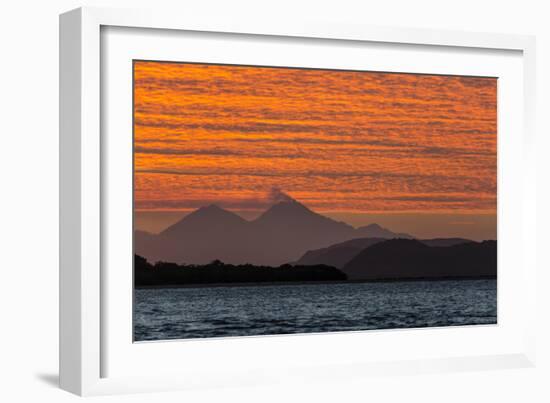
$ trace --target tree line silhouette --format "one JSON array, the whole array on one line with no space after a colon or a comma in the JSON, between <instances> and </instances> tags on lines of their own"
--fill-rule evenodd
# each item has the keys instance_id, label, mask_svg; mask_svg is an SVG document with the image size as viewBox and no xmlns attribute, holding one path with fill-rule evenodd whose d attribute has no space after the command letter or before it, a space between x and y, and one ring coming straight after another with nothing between
<instances>
[{"instance_id":1,"label":"tree line silhouette","mask_svg":"<svg viewBox=\"0 0 550 403\"><path fill-rule=\"evenodd\" d=\"M136 287L159 286L176 286L204 284L247 283L278 282L304 282L327 281L343 281L347 279L347 275L335 268L327 265L297 266L286 264L278 267L260 266L249 264L236 265L223 263L219 260L215 260L208 264L202 265L189 265L164 262L158 262L153 265L144 258L136 254L134 262L134 282Z\"/></svg>"}]
</instances>

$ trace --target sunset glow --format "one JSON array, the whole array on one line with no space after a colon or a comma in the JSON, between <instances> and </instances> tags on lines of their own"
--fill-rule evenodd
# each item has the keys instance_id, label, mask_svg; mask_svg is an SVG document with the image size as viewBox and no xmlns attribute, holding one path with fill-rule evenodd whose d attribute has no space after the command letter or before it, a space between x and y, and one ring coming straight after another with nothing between
<instances>
[{"instance_id":1,"label":"sunset glow","mask_svg":"<svg viewBox=\"0 0 550 403\"><path fill-rule=\"evenodd\" d=\"M487 78L238 66L135 61L134 66L135 209L142 212L165 211L189 211L213 202L230 210L255 212L265 209L271 202L268 195L275 189L279 189L319 213L350 214L448 214L496 215L497 131L497 78Z\"/></svg>"}]
</instances>

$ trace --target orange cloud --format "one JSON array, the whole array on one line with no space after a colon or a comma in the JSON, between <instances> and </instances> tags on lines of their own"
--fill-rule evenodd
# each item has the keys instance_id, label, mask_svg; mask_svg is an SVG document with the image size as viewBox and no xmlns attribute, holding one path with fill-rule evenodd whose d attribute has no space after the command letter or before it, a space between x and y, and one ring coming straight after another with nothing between
<instances>
[{"instance_id":1,"label":"orange cloud","mask_svg":"<svg viewBox=\"0 0 550 403\"><path fill-rule=\"evenodd\" d=\"M135 208L139 210L186 210L214 202L242 210L263 208L259 196L278 188L319 212L411 212L496 213L497 79L489 78L216 65L139 61L134 63Z\"/></svg>"}]
</instances>

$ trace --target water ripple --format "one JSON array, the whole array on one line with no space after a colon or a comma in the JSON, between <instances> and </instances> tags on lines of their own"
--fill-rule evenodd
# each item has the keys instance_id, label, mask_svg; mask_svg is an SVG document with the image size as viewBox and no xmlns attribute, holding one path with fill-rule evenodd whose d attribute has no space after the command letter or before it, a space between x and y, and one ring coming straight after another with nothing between
<instances>
[{"instance_id":1,"label":"water ripple","mask_svg":"<svg viewBox=\"0 0 550 403\"><path fill-rule=\"evenodd\" d=\"M135 341L280 334L307 333L341 331L488 324L496 324L497 315L496 280L467 280L461 281L426 281L379 283L259 286L205 288L141 289L135 290L134 329Z\"/></svg>"}]
</instances>

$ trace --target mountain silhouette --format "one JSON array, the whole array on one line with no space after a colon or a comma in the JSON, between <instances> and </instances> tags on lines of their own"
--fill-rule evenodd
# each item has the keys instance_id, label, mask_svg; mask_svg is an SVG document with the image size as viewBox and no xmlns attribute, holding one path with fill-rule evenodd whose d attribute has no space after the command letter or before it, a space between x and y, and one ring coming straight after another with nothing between
<instances>
[{"instance_id":1,"label":"mountain silhouette","mask_svg":"<svg viewBox=\"0 0 550 403\"><path fill-rule=\"evenodd\" d=\"M337 221L316 213L309 209L304 205L294 200L280 202L275 204L253 221L254 225L258 227L268 227L274 230L304 229L311 232L318 230L333 230L348 231L353 230L353 226Z\"/></svg>"},{"instance_id":2,"label":"mountain silhouette","mask_svg":"<svg viewBox=\"0 0 550 403\"><path fill-rule=\"evenodd\" d=\"M312 265L323 264L339 268L341 268L360 252L364 249L377 243L388 240L384 238L358 238L332 245L328 247L308 251L298 260L293 264L300 265Z\"/></svg>"},{"instance_id":3,"label":"mountain silhouette","mask_svg":"<svg viewBox=\"0 0 550 403\"><path fill-rule=\"evenodd\" d=\"M202 207L186 216L157 235L150 234L142 231L135 231L135 252L151 262L161 261L182 264L205 264L217 259L229 264L247 264L275 266L298 260L305 251L327 247L334 244L356 238L362 234L380 232L390 239L399 235L376 225L357 229L347 224L316 213L294 199L288 198L273 205L256 219L252 221L248 221L233 213L215 205ZM406 234L400 234L407 237L412 237Z\"/></svg>"},{"instance_id":4,"label":"mountain silhouette","mask_svg":"<svg viewBox=\"0 0 550 403\"><path fill-rule=\"evenodd\" d=\"M385 238L370 238L359 238L335 244L325 248L307 251L301 258L297 260L294 264L299 265L316 265L323 264L339 268L343 267L364 249L377 243L388 240ZM425 245L438 247L445 246L450 246L462 243L473 242L470 240L459 238L438 238L434 239L420 240ZM393 234L392 232L377 225L385 233Z\"/></svg>"},{"instance_id":5,"label":"mountain silhouette","mask_svg":"<svg viewBox=\"0 0 550 403\"><path fill-rule=\"evenodd\" d=\"M473 241L468 239L462 238L435 238L433 239L425 239L421 240L421 242L429 246L438 247L443 247L456 245L470 242L474 242Z\"/></svg>"},{"instance_id":6,"label":"mountain silhouette","mask_svg":"<svg viewBox=\"0 0 550 403\"><path fill-rule=\"evenodd\" d=\"M176 237L185 237L190 234L199 235L204 234L213 235L218 234L224 231L238 231L244 229L247 223L243 218L216 205L210 205L206 207L202 207L186 216L176 223L160 233L161 237L169 238Z\"/></svg>"},{"instance_id":7,"label":"mountain silhouette","mask_svg":"<svg viewBox=\"0 0 550 403\"><path fill-rule=\"evenodd\" d=\"M366 238L366 237L373 238L384 238L388 239L397 238L411 239L415 238L411 235L403 233L395 233L374 223L369 225L360 227L356 229L357 238L361 237Z\"/></svg>"},{"instance_id":8,"label":"mountain silhouette","mask_svg":"<svg viewBox=\"0 0 550 403\"><path fill-rule=\"evenodd\" d=\"M135 252L142 255L152 262L159 261L183 263L187 262L201 264L207 263L217 259L227 262L240 261L241 256L246 252L249 233L248 222L239 216L215 205L210 205L196 210L183 218L157 235L142 233L136 235Z\"/></svg>"},{"instance_id":9,"label":"mountain silhouette","mask_svg":"<svg viewBox=\"0 0 550 403\"><path fill-rule=\"evenodd\" d=\"M253 244L262 252L262 256L257 257L256 263L275 265L289 262L296 259L306 250L316 247L324 247L344 239L349 239L355 231L353 227L345 223L336 221L312 211L302 204L296 201L286 201L275 204L250 224L255 238Z\"/></svg>"},{"instance_id":10,"label":"mountain silhouette","mask_svg":"<svg viewBox=\"0 0 550 403\"><path fill-rule=\"evenodd\" d=\"M427 278L491 277L496 277L497 263L497 241L469 242L456 244L449 246L429 246L419 240L399 239L394 239L377 243L364 249L342 268L350 280L410 279Z\"/></svg>"}]
</instances>

